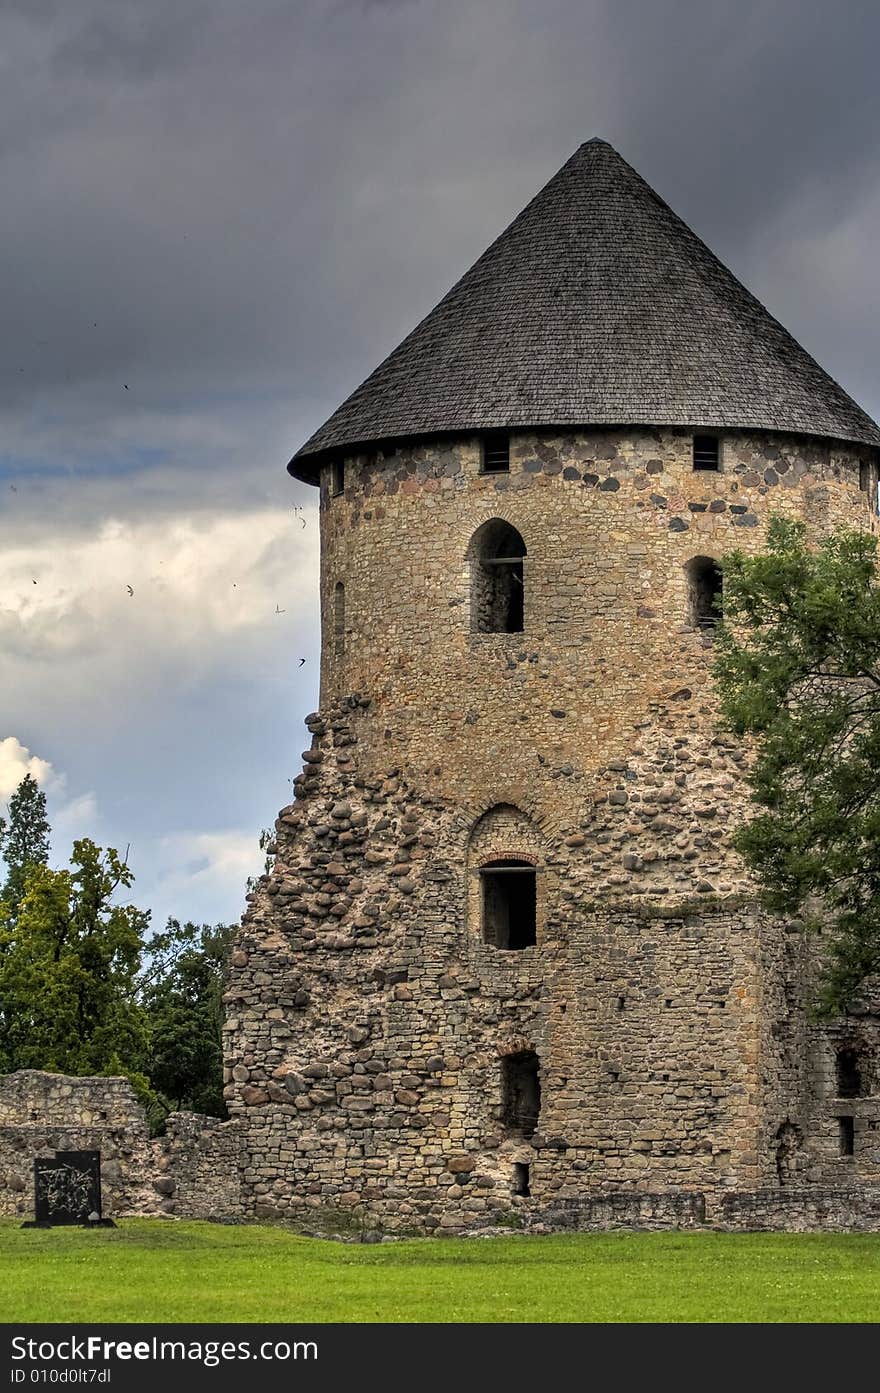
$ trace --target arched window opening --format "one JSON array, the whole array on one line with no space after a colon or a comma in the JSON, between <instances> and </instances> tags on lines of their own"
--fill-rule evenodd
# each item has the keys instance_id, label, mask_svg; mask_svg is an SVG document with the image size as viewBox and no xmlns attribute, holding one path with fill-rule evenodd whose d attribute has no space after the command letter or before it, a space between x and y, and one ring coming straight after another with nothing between
<instances>
[{"instance_id":1,"label":"arched window opening","mask_svg":"<svg viewBox=\"0 0 880 1393\"><path fill-rule=\"evenodd\" d=\"M509 524L499 519L492 519L479 529L471 543L472 587L472 627L476 633L520 633L524 626L524 561L527 549L519 532Z\"/></svg>"},{"instance_id":2,"label":"arched window opening","mask_svg":"<svg viewBox=\"0 0 880 1393\"><path fill-rule=\"evenodd\" d=\"M862 1079L860 1059L857 1049L851 1048L841 1048L836 1055L836 1069L837 1097L857 1097L862 1095Z\"/></svg>"},{"instance_id":3,"label":"arched window opening","mask_svg":"<svg viewBox=\"0 0 880 1393\"><path fill-rule=\"evenodd\" d=\"M492 862L480 868L482 912L482 937L485 942L505 950L519 950L536 945L536 871L534 865L524 861L512 859Z\"/></svg>"},{"instance_id":4,"label":"arched window opening","mask_svg":"<svg viewBox=\"0 0 880 1393\"><path fill-rule=\"evenodd\" d=\"M721 620L722 580L721 568L714 559L706 556L696 556L687 564L689 621L694 627L707 631L713 630Z\"/></svg>"},{"instance_id":5,"label":"arched window opening","mask_svg":"<svg viewBox=\"0 0 880 1393\"><path fill-rule=\"evenodd\" d=\"M502 1123L509 1137L526 1140L532 1137L537 1127L541 1104L538 1055L532 1051L523 1051L518 1053L506 1056L502 1060Z\"/></svg>"},{"instance_id":6,"label":"arched window opening","mask_svg":"<svg viewBox=\"0 0 880 1393\"><path fill-rule=\"evenodd\" d=\"M333 622L334 650L335 657L340 658L344 656L345 650L345 587L342 582L338 582L335 587L334 594Z\"/></svg>"}]
</instances>

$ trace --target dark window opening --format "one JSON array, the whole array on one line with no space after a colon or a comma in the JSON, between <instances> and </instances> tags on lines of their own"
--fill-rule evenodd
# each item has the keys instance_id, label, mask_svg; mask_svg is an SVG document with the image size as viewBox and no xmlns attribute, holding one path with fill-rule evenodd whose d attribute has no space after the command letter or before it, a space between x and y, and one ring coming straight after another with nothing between
<instances>
[{"instance_id":1,"label":"dark window opening","mask_svg":"<svg viewBox=\"0 0 880 1393\"><path fill-rule=\"evenodd\" d=\"M472 628L479 633L521 633L524 627L524 571L525 545L518 531L509 524L494 518L480 529L472 549Z\"/></svg>"},{"instance_id":2,"label":"dark window opening","mask_svg":"<svg viewBox=\"0 0 880 1393\"><path fill-rule=\"evenodd\" d=\"M698 555L687 564L689 621L696 628L711 632L721 620L722 578L721 568L713 558Z\"/></svg>"},{"instance_id":3,"label":"dark window opening","mask_svg":"<svg viewBox=\"0 0 880 1393\"><path fill-rule=\"evenodd\" d=\"M797 1177L799 1165L799 1152L802 1145L802 1135L800 1130L787 1119L779 1128L776 1135L776 1168L778 1181L781 1187L793 1183Z\"/></svg>"},{"instance_id":4,"label":"dark window opening","mask_svg":"<svg viewBox=\"0 0 880 1393\"><path fill-rule=\"evenodd\" d=\"M837 1097L857 1097L862 1095L862 1083L860 1063L858 1052L852 1048L844 1048L837 1052L836 1061Z\"/></svg>"},{"instance_id":5,"label":"dark window opening","mask_svg":"<svg viewBox=\"0 0 880 1393\"><path fill-rule=\"evenodd\" d=\"M333 627L334 655L338 658L344 656L345 648L345 588L343 582L338 582L335 587L334 596Z\"/></svg>"},{"instance_id":6,"label":"dark window opening","mask_svg":"<svg viewBox=\"0 0 880 1393\"><path fill-rule=\"evenodd\" d=\"M513 1170L512 1194L519 1195L527 1197L531 1195L530 1186L530 1168L528 1164L524 1163L514 1163Z\"/></svg>"},{"instance_id":7,"label":"dark window opening","mask_svg":"<svg viewBox=\"0 0 880 1393\"><path fill-rule=\"evenodd\" d=\"M504 1057L502 1061L503 1110L502 1119L507 1132L523 1139L531 1139L536 1129L541 1107L541 1092L538 1074L539 1064L538 1056L531 1050Z\"/></svg>"},{"instance_id":8,"label":"dark window opening","mask_svg":"<svg viewBox=\"0 0 880 1393\"><path fill-rule=\"evenodd\" d=\"M618 1011L624 1011L626 1002L625 996L619 996L617 1000L617 1007Z\"/></svg>"},{"instance_id":9,"label":"dark window opening","mask_svg":"<svg viewBox=\"0 0 880 1393\"><path fill-rule=\"evenodd\" d=\"M719 471L719 440L717 436L702 434L693 436L693 469L704 471Z\"/></svg>"},{"instance_id":10,"label":"dark window opening","mask_svg":"<svg viewBox=\"0 0 880 1393\"><path fill-rule=\"evenodd\" d=\"M345 463L343 459L335 459L331 461L330 470L330 488L331 496L338 496L344 493L345 483Z\"/></svg>"},{"instance_id":11,"label":"dark window opening","mask_svg":"<svg viewBox=\"0 0 880 1393\"><path fill-rule=\"evenodd\" d=\"M850 1116L842 1116L837 1118L839 1131L839 1155L844 1156L854 1156L854 1118Z\"/></svg>"},{"instance_id":12,"label":"dark window opening","mask_svg":"<svg viewBox=\"0 0 880 1393\"><path fill-rule=\"evenodd\" d=\"M876 514L880 508L880 481L878 481L878 474L877 467L871 463L862 462L859 466L859 483L861 491L868 494L868 500L871 511Z\"/></svg>"},{"instance_id":13,"label":"dark window opening","mask_svg":"<svg viewBox=\"0 0 880 1393\"><path fill-rule=\"evenodd\" d=\"M510 465L509 452L510 445L509 434L497 432L483 436L481 442L481 473L509 472Z\"/></svg>"},{"instance_id":14,"label":"dark window opening","mask_svg":"<svg viewBox=\"0 0 880 1393\"><path fill-rule=\"evenodd\" d=\"M519 950L536 945L536 871L534 866L524 861L511 860L495 862L481 868L482 924L482 940L500 949Z\"/></svg>"}]
</instances>

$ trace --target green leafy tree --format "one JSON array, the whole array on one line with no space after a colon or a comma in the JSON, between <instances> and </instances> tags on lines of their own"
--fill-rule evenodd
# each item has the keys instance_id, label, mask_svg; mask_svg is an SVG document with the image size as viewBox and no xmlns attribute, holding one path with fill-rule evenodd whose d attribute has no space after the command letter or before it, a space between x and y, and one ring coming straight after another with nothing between
<instances>
[{"instance_id":1,"label":"green leafy tree","mask_svg":"<svg viewBox=\"0 0 880 1393\"><path fill-rule=\"evenodd\" d=\"M153 1086L168 1103L168 1109L185 1109L225 1117L222 1074L223 1062L222 1046L223 1000L234 926L183 925L170 919L166 930L150 942L151 962L142 982L142 998L149 1021L150 1042L147 1071Z\"/></svg>"},{"instance_id":2,"label":"green leafy tree","mask_svg":"<svg viewBox=\"0 0 880 1393\"><path fill-rule=\"evenodd\" d=\"M69 869L53 871L46 865L32 864L25 875L22 896L14 916L8 904L0 900L0 1064L5 1070L36 1068L81 1075L138 1072L147 1054L147 1018L135 992L150 915L130 904L116 903L116 892L132 885L132 873L113 848L103 851L88 839L75 841Z\"/></svg>"},{"instance_id":3,"label":"green leafy tree","mask_svg":"<svg viewBox=\"0 0 880 1393\"><path fill-rule=\"evenodd\" d=\"M756 760L750 776L754 802L763 810L737 832L734 843L761 884L764 900L772 910L821 923L832 935L818 1005L823 1013L844 1013L867 977L880 972L880 596L875 539L864 533L842 529L811 547L803 524L776 518L771 521L766 552L751 557L737 552L724 559L724 623L719 630L716 672L724 720L734 732L756 737Z\"/></svg>"},{"instance_id":4,"label":"green leafy tree","mask_svg":"<svg viewBox=\"0 0 880 1393\"><path fill-rule=\"evenodd\" d=\"M36 782L29 773L19 784L8 803L8 820L0 817L0 855L6 866L6 877L0 895L12 917L16 915L23 896L28 872L34 867L46 865L49 853L50 829L46 814L46 797Z\"/></svg>"}]
</instances>

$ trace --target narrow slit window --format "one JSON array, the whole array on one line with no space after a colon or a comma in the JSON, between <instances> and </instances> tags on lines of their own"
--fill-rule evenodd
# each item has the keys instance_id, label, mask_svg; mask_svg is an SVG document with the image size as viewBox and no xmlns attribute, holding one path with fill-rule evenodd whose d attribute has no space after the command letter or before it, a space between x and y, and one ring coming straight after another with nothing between
<instances>
[{"instance_id":1,"label":"narrow slit window","mask_svg":"<svg viewBox=\"0 0 880 1393\"><path fill-rule=\"evenodd\" d=\"M693 438L693 470L698 471L719 471L719 438L713 435L705 434L696 434Z\"/></svg>"},{"instance_id":2,"label":"narrow slit window","mask_svg":"<svg viewBox=\"0 0 880 1393\"><path fill-rule=\"evenodd\" d=\"M861 462L859 466L859 483L861 491L868 495L869 509L876 514L880 508L880 482L877 465L867 462Z\"/></svg>"},{"instance_id":3,"label":"narrow slit window","mask_svg":"<svg viewBox=\"0 0 880 1393\"><path fill-rule=\"evenodd\" d=\"M483 941L503 950L518 951L536 944L536 869L526 861L508 860L493 862L481 868L482 934Z\"/></svg>"},{"instance_id":4,"label":"narrow slit window","mask_svg":"<svg viewBox=\"0 0 880 1393\"><path fill-rule=\"evenodd\" d=\"M838 1051L836 1057L836 1067L837 1097L857 1097L862 1095L862 1080L859 1056L857 1050L850 1048L845 1048Z\"/></svg>"},{"instance_id":5,"label":"narrow slit window","mask_svg":"<svg viewBox=\"0 0 880 1393\"><path fill-rule=\"evenodd\" d=\"M839 1155L850 1157L854 1156L854 1143L855 1137L854 1118L850 1116L841 1116L837 1118L839 1133Z\"/></svg>"},{"instance_id":6,"label":"narrow slit window","mask_svg":"<svg viewBox=\"0 0 880 1393\"><path fill-rule=\"evenodd\" d=\"M538 1056L532 1051L523 1051L506 1057L502 1061L502 1121L508 1136L518 1139L527 1140L533 1136L538 1125L541 1103Z\"/></svg>"},{"instance_id":7,"label":"narrow slit window","mask_svg":"<svg viewBox=\"0 0 880 1393\"><path fill-rule=\"evenodd\" d=\"M339 496L344 494L345 486L345 461L340 458L331 460L330 471L330 490L331 496Z\"/></svg>"},{"instance_id":8,"label":"narrow slit window","mask_svg":"<svg viewBox=\"0 0 880 1393\"><path fill-rule=\"evenodd\" d=\"M530 1186L530 1166L526 1163L514 1163L513 1170L512 1194L527 1197L531 1195Z\"/></svg>"},{"instance_id":9,"label":"narrow slit window","mask_svg":"<svg viewBox=\"0 0 880 1393\"><path fill-rule=\"evenodd\" d=\"M500 519L491 519L475 534L470 551L472 575L472 628L479 633L522 633L524 628L524 564L526 549L522 537L514 527Z\"/></svg>"},{"instance_id":10,"label":"narrow slit window","mask_svg":"<svg viewBox=\"0 0 880 1393\"><path fill-rule=\"evenodd\" d=\"M481 473L494 473L509 472L510 466L510 438L508 434L500 432L493 432L482 437L481 444Z\"/></svg>"},{"instance_id":11,"label":"narrow slit window","mask_svg":"<svg viewBox=\"0 0 880 1393\"><path fill-rule=\"evenodd\" d=\"M335 587L334 594L333 619L333 631L334 653L335 657L340 658L344 656L345 650L345 587L342 582L338 582Z\"/></svg>"},{"instance_id":12,"label":"narrow slit window","mask_svg":"<svg viewBox=\"0 0 880 1393\"><path fill-rule=\"evenodd\" d=\"M694 558L687 564L686 571L688 582L688 618L693 627L711 632L721 620L722 578L721 568L712 557L699 556Z\"/></svg>"}]
</instances>

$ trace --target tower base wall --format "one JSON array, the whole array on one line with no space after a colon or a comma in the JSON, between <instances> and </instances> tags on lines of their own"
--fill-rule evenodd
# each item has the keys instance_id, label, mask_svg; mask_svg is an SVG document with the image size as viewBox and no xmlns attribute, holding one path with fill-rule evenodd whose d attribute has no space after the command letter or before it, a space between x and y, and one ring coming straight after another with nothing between
<instances>
[{"instance_id":1,"label":"tower base wall","mask_svg":"<svg viewBox=\"0 0 880 1393\"><path fill-rule=\"evenodd\" d=\"M735 821L724 799L743 787L722 770L742 753L722 736L682 737L683 711L659 706L642 726L637 755L600 770L580 816L572 821L562 794L555 807L534 807L498 773L485 806L465 807L415 788L403 771L359 768L358 731L370 717L368 698L354 695L308 721L313 738L295 800L278 818L275 868L257 886L235 948L227 1001L226 1094L242 1135L242 1206L250 1216L408 1232L458 1232L497 1227L875 1227L880 1183L880 1112L872 1097L836 1097L835 1050L856 1031L864 1058L876 1056L877 1018L868 1002L861 1020L818 1026L808 1016L811 947L798 927L767 919L712 826ZM481 923L480 868L507 856L537 866L536 943L513 952L485 941ZM510 1103L511 1060L537 1058L536 1122ZM854 1155L841 1151L840 1113L853 1118Z\"/></svg>"}]
</instances>

